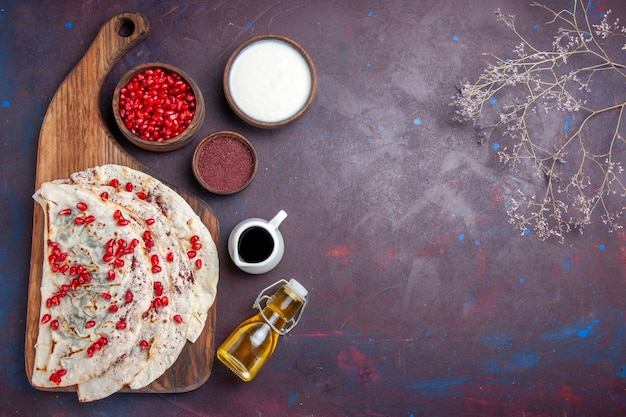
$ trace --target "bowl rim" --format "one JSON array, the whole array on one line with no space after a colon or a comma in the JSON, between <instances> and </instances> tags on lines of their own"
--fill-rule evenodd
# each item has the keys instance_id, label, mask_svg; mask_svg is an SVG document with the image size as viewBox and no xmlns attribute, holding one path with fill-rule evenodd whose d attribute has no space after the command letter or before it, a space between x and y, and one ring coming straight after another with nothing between
<instances>
[{"instance_id":1,"label":"bowl rim","mask_svg":"<svg viewBox=\"0 0 626 417\"><path fill-rule=\"evenodd\" d=\"M318 80L316 69L312 59L308 52L296 41L284 35L269 33L254 36L241 43L231 54L227 61L223 76L223 87L227 102L233 111L242 119L249 124L259 128L272 129L289 125L301 117L311 106L315 99L317 94ZM232 64L242 51L253 44L264 40L274 40L281 41L288 44L292 47L304 58L311 73L311 87L309 97L302 107L293 115L286 119L275 122L267 122L256 119L243 112L235 102L230 89L229 81Z\"/></svg>"},{"instance_id":2,"label":"bowl rim","mask_svg":"<svg viewBox=\"0 0 626 417\"><path fill-rule=\"evenodd\" d=\"M113 115L117 126L120 131L130 142L143 149L160 152L165 152L178 149L188 144L201 127L205 113L205 107L204 98L201 89L192 77L187 73L181 69L173 65L160 62L149 62L134 67L125 73L119 80L114 90L112 101ZM162 68L168 71L178 73L190 86L194 94L196 101L194 116L189 125L182 133L177 136L162 142L151 141L141 138L130 131L125 125L119 113L119 100L120 90L127 85L131 78L137 74L152 68Z\"/></svg>"},{"instance_id":3,"label":"bowl rim","mask_svg":"<svg viewBox=\"0 0 626 417\"><path fill-rule=\"evenodd\" d=\"M220 195L231 195L240 192L249 186L252 182L256 174L258 166L258 159L255 148L247 138L241 134L230 130L222 130L210 134L201 139L194 151L192 159L192 169L194 176L200 185L209 192ZM253 167L251 174L244 184L235 189L229 190L223 190L217 189L206 183L200 174L198 166L198 161L203 148L210 142L221 138L232 138L243 144L249 151L252 157Z\"/></svg>"}]
</instances>

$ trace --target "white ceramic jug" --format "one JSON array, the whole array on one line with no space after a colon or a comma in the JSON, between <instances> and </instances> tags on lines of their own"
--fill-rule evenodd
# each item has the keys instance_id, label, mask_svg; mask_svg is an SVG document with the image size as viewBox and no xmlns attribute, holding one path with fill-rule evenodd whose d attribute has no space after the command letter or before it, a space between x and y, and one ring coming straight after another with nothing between
<instances>
[{"instance_id":1,"label":"white ceramic jug","mask_svg":"<svg viewBox=\"0 0 626 417\"><path fill-rule=\"evenodd\" d=\"M284 254L284 240L278 228L282 221L287 217L287 213L282 209L269 221L258 218L250 218L241 222L234 227L229 236L228 244L228 248L230 256L235 265L245 272L252 274L260 274L268 272L278 265Z\"/></svg>"}]
</instances>

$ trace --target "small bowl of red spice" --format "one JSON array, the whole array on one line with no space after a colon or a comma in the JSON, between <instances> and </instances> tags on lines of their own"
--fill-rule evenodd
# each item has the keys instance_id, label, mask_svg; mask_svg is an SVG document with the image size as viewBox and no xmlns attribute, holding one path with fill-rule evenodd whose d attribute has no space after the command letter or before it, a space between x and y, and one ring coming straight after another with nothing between
<instances>
[{"instance_id":1,"label":"small bowl of red spice","mask_svg":"<svg viewBox=\"0 0 626 417\"><path fill-rule=\"evenodd\" d=\"M219 131L211 134L200 141L194 153L192 162L193 172L199 183L207 190L215 194L224 195L234 194L243 190L252 182L257 170L257 156L253 146L243 135L232 131Z\"/></svg>"},{"instance_id":2,"label":"small bowl of red spice","mask_svg":"<svg viewBox=\"0 0 626 417\"><path fill-rule=\"evenodd\" d=\"M197 84L189 75L174 66L162 63L148 63L136 67L125 74L118 83L113 93L113 111L116 124L127 139L141 148L153 151L166 152L181 148L190 142L201 126L204 118L205 109L203 96Z\"/></svg>"}]
</instances>

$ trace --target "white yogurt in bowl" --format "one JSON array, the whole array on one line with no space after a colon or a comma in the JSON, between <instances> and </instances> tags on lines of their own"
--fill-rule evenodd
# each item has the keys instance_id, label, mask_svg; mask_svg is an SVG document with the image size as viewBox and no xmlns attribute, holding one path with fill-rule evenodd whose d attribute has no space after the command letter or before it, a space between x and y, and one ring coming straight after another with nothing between
<instances>
[{"instance_id":1,"label":"white yogurt in bowl","mask_svg":"<svg viewBox=\"0 0 626 417\"><path fill-rule=\"evenodd\" d=\"M276 35L261 35L242 44L229 59L224 76L224 86L227 99L231 107L239 116L249 123L262 128L274 128L288 124L300 117L313 101L317 84L314 66L308 54L296 43L290 39Z\"/></svg>"}]
</instances>

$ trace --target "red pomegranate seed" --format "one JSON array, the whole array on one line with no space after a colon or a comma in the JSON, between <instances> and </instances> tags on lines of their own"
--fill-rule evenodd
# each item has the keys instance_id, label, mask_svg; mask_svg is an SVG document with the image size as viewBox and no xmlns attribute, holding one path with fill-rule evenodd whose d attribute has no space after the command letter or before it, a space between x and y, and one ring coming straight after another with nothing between
<instances>
[{"instance_id":1,"label":"red pomegranate seed","mask_svg":"<svg viewBox=\"0 0 626 417\"><path fill-rule=\"evenodd\" d=\"M91 223L95 221L95 217L92 215L90 215L86 217L85 216L84 223L87 224Z\"/></svg>"},{"instance_id":2,"label":"red pomegranate seed","mask_svg":"<svg viewBox=\"0 0 626 417\"><path fill-rule=\"evenodd\" d=\"M128 303L132 302L133 298L133 294L132 291L128 290L125 295L125 301Z\"/></svg>"},{"instance_id":3,"label":"red pomegranate seed","mask_svg":"<svg viewBox=\"0 0 626 417\"><path fill-rule=\"evenodd\" d=\"M159 263L159 259L158 255L154 254L150 258L152 266L158 265Z\"/></svg>"},{"instance_id":4,"label":"red pomegranate seed","mask_svg":"<svg viewBox=\"0 0 626 417\"><path fill-rule=\"evenodd\" d=\"M95 351L94 346L93 348L93 344L92 346L88 347L87 352L88 357L92 357L94 355Z\"/></svg>"},{"instance_id":5,"label":"red pomegranate seed","mask_svg":"<svg viewBox=\"0 0 626 417\"><path fill-rule=\"evenodd\" d=\"M155 292L156 296L160 297L161 295L162 297L163 291L164 291L162 285L161 287L155 288Z\"/></svg>"},{"instance_id":6,"label":"red pomegranate seed","mask_svg":"<svg viewBox=\"0 0 626 417\"><path fill-rule=\"evenodd\" d=\"M51 319L51 315L49 314L45 314L42 316L41 323L44 324L50 321Z\"/></svg>"},{"instance_id":7,"label":"red pomegranate seed","mask_svg":"<svg viewBox=\"0 0 626 417\"><path fill-rule=\"evenodd\" d=\"M52 304L57 306L60 305L60 298L56 295L55 295L51 297L51 300Z\"/></svg>"},{"instance_id":8,"label":"red pomegranate seed","mask_svg":"<svg viewBox=\"0 0 626 417\"><path fill-rule=\"evenodd\" d=\"M139 243L139 240L138 239L134 239L130 242L129 247L130 249L134 249Z\"/></svg>"},{"instance_id":9,"label":"red pomegranate seed","mask_svg":"<svg viewBox=\"0 0 626 417\"><path fill-rule=\"evenodd\" d=\"M162 298L161 296L161 305L163 306L167 306L169 304L169 300L167 296L163 296Z\"/></svg>"},{"instance_id":10,"label":"red pomegranate seed","mask_svg":"<svg viewBox=\"0 0 626 417\"><path fill-rule=\"evenodd\" d=\"M68 215L72 214L72 210L68 208L60 210L58 214L61 215Z\"/></svg>"},{"instance_id":11,"label":"red pomegranate seed","mask_svg":"<svg viewBox=\"0 0 626 417\"><path fill-rule=\"evenodd\" d=\"M198 251L196 250L200 250L202 248L202 244L198 242L192 244L192 249Z\"/></svg>"},{"instance_id":12,"label":"red pomegranate seed","mask_svg":"<svg viewBox=\"0 0 626 417\"><path fill-rule=\"evenodd\" d=\"M109 196L108 192L102 192L100 195L101 199L105 200L109 198Z\"/></svg>"},{"instance_id":13,"label":"red pomegranate seed","mask_svg":"<svg viewBox=\"0 0 626 417\"><path fill-rule=\"evenodd\" d=\"M129 224L129 221L123 218L119 218L121 219L118 219L117 224L120 226L125 226Z\"/></svg>"},{"instance_id":14,"label":"red pomegranate seed","mask_svg":"<svg viewBox=\"0 0 626 417\"><path fill-rule=\"evenodd\" d=\"M68 264L63 264L59 269L60 272L64 274L66 273L64 272L67 272L69 268L70 268Z\"/></svg>"},{"instance_id":15,"label":"red pomegranate seed","mask_svg":"<svg viewBox=\"0 0 626 417\"><path fill-rule=\"evenodd\" d=\"M112 179L110 182L110 186L114 187L115 188L119 187L119 180L117 179Z\"/></svg>"},{"instance_id":16,"label":"red pomegranate seed","mask_svg":"<svg viewBox=\"0 0 626 417\"><path fill-rule=\"evenodd\" d=\"M119 258L125 254L125 249L123 248L118 248L114 255L117 258Z\"/></svg>"},{"instance_id":17,"label":"red pomegranate seed","mask_svg":"<svg viewBox=\"0 0 626 417\"><path fill-rule=\"evenodd\" d=\"M122 214L121 210L118 209L114 212L113 217L116 221L117 220L121 218L122 218Z\"/></svg>"},{"instance_id":18,"label":"red pomegranate seed","mask_svg":"<svg viewBox=\"0 0 626 417\"><path fill-rule=\"evenodd\" d=\"M151 240L151 232L147 230L143 232L143 238L145 241L150 240Z\"/></svg>"},{"instance_id":19,"label":"red pomegranate seed","mask_svg":"<svg viewBox=\"0 0 626 417\"><path fill-rule=\"evenodd\" d=\"M152 68L137 74L120 90L119 105L119 114L127 128L141 139L162 142L178 135L184 131L191 122L195 113L196 100L191 87L178 73L160 68Z\"/></svg>"},{"instance_id":20,"label":"red pomegranate seed","mask_svg":"<svg viewBox=\"0 0 626 417\"><path fill-rule=\"evenodd\" d=\"M48 261L49 263L53 263L59 260L60 260L61 254L62 254L60 250L58 248L54 248L54 249L50 255L48 255Z\"/></svg>"},{"instance_id":21,"label":"red pomegranate seed","mask_svg":"<svg viewBox=\"0 0 626 417\"><path fill-rule=\"evenodd\" d=\"M123 239L119 239L117 242L118 248L126 248L127 244L125 240Z\"/></svg>"},{"instance_id":22,"label":"red pomegranate seed","mask_svg":"<svg viewBox=\"0 0 626 417\"><path fill-rule=\"evenodd\" d=\"M120 268L124 266L124 260L120 259L115 259L113 262L114 266L118 268Z\"/></svg>"},{"instance_id":23,"label":"red pomegranate seed","mask_svg":"<svg viewBox=\"0 0 626 417\"><path fill-rule=\"evenodd\" d=\"M192 235L190 239L190 243L197 243L199 240L200 239L198 235Z\"/></svg>"},{"instance_id":24,"label":"red pomegranate seed","mask_svg":"<svg viewBox=\"0 0 626 417\"><path fill-rule=\"evenodd\" d=\"M102 346L106 346L108 343L108 341L106 337L102 336L98 339L98 343Z\"/></svg>"},{"instance_id":25,"label":"red pomegranate seed","mask_svg":"<svg viewBox=\"0 0 626 417\"><path fill-rule=\"evenodd\" d=\"M112 269L107 272L107 276L108 280L114 280L116 276L116 274L114 270Z\"/></svg>"},{"instance_id":26,"label":"red pomegranate seed","mask_svg":"<svg viewBox=\"0 0 626 417\"><path fill-rule=\"evenodd\" d=\"M202 261L201 259L197 259L195 262L195 265L196 269L201 269L202 267Z\"/></svg>"},{"instance_id":27,"label":"red pomegranate seed","mask_svg":"<svg viewBox=\"0 0 626 417\"><path fill-rule=\"evenodd\" d=\"M108 254L108 253L104 255L102 259L103 259L103 261L107 263L113 261L115 258L116 257L112 254Z\"/></svg>"},{"instance_id":28,"label":"red pomegranate seed","mask_svg":"<svg viewBox=\"0 0 626 417\"><path fill-rule=\"evenodd\" d=\"M151 248L155 246L155 242L151 239L149 239L145 241L145 244L146 248Z\"/></svg>"},{"instance_id":29,"label":"red pomegranate seed","mask_svg":"<svg viewBox=\"0 0 626 417\"><path fill-rule=\"evenodd\" d=\"M129 183L126 183L125 187L126 191L131 192L132 192L133 188L133 184L131 182L127 182Z\"/></svg>"},{"instance_id":30,"label":"red pomegranate seed","mask_svg":"<svg viewBox=\"0 0 626 417\"><path fill-rule=\"evenodd\" d=\"M111 294L107 292L102 292L101 295L104 299L109 300L112 298Z\"/></svg>"},{"instance_id":31,"label":"red pomegranate seed","mask_svg":"<svg viewBox=\"0 0 626 417\"><path fill-rule=\"evenodd\" d=\"M64 369L62 368L51 374L49 380L54 383L58 385L60 385L62 381L62 377L66 375L67 373L68 372Z\"/></svg>"},{"instance_id":32,"label":"red pomegranate seed","mask_svg":"<svg viewBox=\"0 0 626 417\"><path fill-rule=\"evenodd\" d=\"M178 323L182 323L183 321L182 317L180 315L176 315L172 318Z\"/></svg>"},{"instance_id":33,"label":"red pomegranate seed","mask_svg":"<svg viewBox=\"0 0 626 417\"><path fill-rule=\"evenodd\" d=\"M50 322L50 326L53 330L57 330L59 328L59 324L58 320L55 319Z\"/></svg>"},{"instance_id":34,"label":"red pomegranate seed","mask_svg":"<svg viewBox=\"0 0 626 417\"><path fill-rule=\"evenodd\" d=\"M77 225L83 225L85 222L84 218L80 217L76 217L74 220L74 223Z\"/></svg>"},{"instance_id":35,"label":"red pomegranate seed","mask_svg":"<svg viewBox=\"0 0 626 417\"><path fill-rule=\"evenodd\" d=\"M159 265L155 265L153 266L152 267L152 273L159 273L163 270L162 269Z\"/></svg>"},{"instance_id":36,"label":"red pomegranate seed","mask_svg":"<svg viewBox=\"0 0 626 417\"><path fill-rule=\"evenodd\" d=\"M155 219L151 218L150 218L146 220L146 224L149 225L149 226L154 224L155 223Z\"/></svg>"},{"instance_id":37,"label":"red pomegranate seed","mask_svg":"<svg viewBox=\"0 0 626 417\"><path fill-rule=\"evenodd\" d=\"M76 205L76 206L80 211L84 211L87 210L88 207L86 203L82 202L78 202Z\"/></svg>"},{"instance_id":38,"label":"red pomegranate seed","mask_svg":"<svg viewBox=\"0 0 626 417\"><path fill-rule=\"evenodd\" d=\"M197 254L196 252L192 250L193 251L188 251L187 254L189 258L190 259L191 259L195 258Z\"/></svg>"},{"instance_id":39,"label":"red pomegranate seed","mask_svg":"<svg viewBox=\"0 0 626 417\"><path fill-rule=\"evenodd\" d=\"M145 200L147 197L146 193L142 192L137 192L136 195L139 199Z\"/></svg>"},{"instance_id":40,"label":"red pomegranate seed","mask_svg":"<svg viewBox=\"0 0 626 417\"><path fill-rule=\"evenodd\" d=\"M120 320L116 324L116 328L122 330L126 328L126 324L125 322Z\"/></svg>"},{"instance_id":41,"label":"red pomegranate seed","mask_svg":"<svg viewBox=\"0 0 626 417\"><path fill-rule=\"evenodd\" d=\"M119 308L118 306L114 304L115 305L111 305L108 309L109 312L113 313L117 312Z\"/></svg>"},{"instance_id":42,"label":"red pomegranate seed","mask_svg":"<svg viewBox=\"0 0 626 417\"><path fill-rule=\"evenodd\" d=\"M140 345L141 349L145 350L149 347L149 343L145 340L141 340L140 343Z\"/></svg>"},{"instance_id":43,"label":"red pomegranate seed","mask_svg":"<svg viewBox=\"0 0 626 417\"><path fill-rule=\"evenodd\" d=\"M173 252L169 252L166 257L166 260L169 262L173 262L174 260L174 256Z\"/></svg>"},{"instance_id":44,"label":"red pomegranate seed","mask_svg":"<svg viewBox=\"0 0 626 417\"><path fill-rule=\"evenodd\" d=\"M95 321L91 320L90 320L85 323L85 328L93 328L95 325L96 324Z\"/></svg>"}]
</instances>

